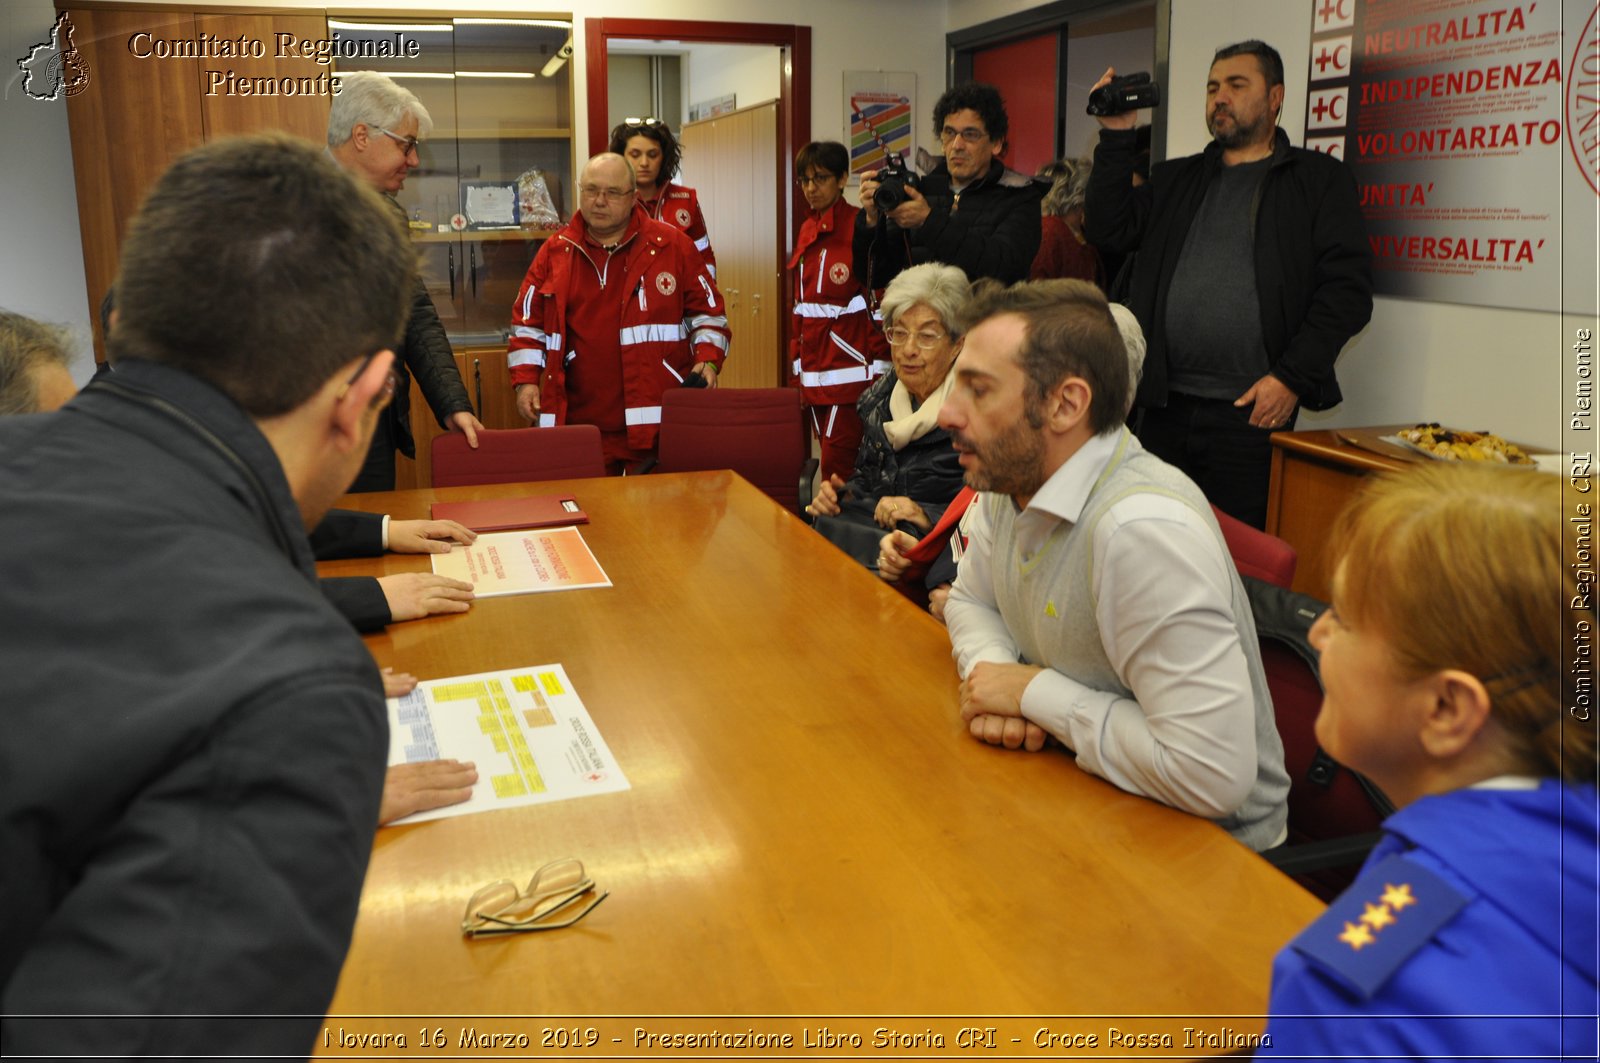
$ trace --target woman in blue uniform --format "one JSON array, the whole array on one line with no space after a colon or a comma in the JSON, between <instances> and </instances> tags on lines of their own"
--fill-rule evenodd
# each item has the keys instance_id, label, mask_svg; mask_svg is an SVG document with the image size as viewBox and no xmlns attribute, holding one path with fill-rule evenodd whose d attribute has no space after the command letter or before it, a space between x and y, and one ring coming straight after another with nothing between
<instances>
[{"instance_id":1,"label":"woman in blue uniform","mask_svg":"<svg viewBox=\"0 0 1600 1063\"><path fill-rule=\"evenodd\" d=\"M1374 482L1333 527L1332 605L1312 629L1326 694L1315 733L1330 755L1371 777L1399 806L1356 883L1276 957L1266 1044L1258 1054L1275 1058L1336 1055L1349 1058L1517 1056L1539 1058L1595 1054L1597 843L1594 564L1590 495L1563 492L1564 480L1534 472L1439 463Z\"/></svg>"}]
</instances>

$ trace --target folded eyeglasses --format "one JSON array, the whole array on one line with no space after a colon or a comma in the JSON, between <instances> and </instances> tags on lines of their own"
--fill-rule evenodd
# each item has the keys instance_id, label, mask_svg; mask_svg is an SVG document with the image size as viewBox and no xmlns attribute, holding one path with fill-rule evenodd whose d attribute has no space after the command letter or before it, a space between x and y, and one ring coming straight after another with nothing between
<instances>
[{"instance_id":1,"label":"folded eyeglasses","mask_svg":"<svg viewBox=\"0 0 1600 1063\"><path fill-rule=\"evenodd\" d=\"M525 888L519 890L513 881L503 880L482 887L473 894L467 903L461 926L463 935L475 937L561 929L577 923L609 896L609 891L599 890L579 859L565 858L547 863L535 872Z\"/></svg>"}]
</instances>

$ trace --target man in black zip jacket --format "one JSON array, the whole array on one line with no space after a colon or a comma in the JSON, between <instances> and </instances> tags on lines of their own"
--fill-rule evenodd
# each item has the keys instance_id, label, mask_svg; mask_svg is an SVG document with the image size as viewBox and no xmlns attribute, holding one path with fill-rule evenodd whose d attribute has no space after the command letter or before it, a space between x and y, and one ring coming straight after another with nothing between
<instances>
[{"instance_id":1,"label":"man in black zip jacket","mask_svg":"<svg viewBox=\"0 0 1600 1063\"><path fill-rule=\"evenodd\" d=\"M477 447L477 432L484 428L474 414L446 333L421 276L414 282L406 331L396 359L397 388L394 400L380 418L368 457L350 489L354 492L393 490L395 483L394 452L416 457L410 418L409 375L413 375L442 428L464 434L470 446ZM345 170L385 196L389 207L404 226L405 212L394 199L411 169L420 164L418 141L432 129L432 119L416 96L387 76L373 71L356 71L340 74L341 87L329 111L328 154Z\"/></svg>"},{"instance_id":2,"label":"man in black zip jacket","mask_svg":"<svg viewBox=\"0 0 1600 1063\"><path fill-rule=\"evenodd\" d=\"M1134 112L1104 117L1086 200L1086 236L1105 253L1137 252L1127 299L1150 343L1136 402L1140 439L1150 451L1189 474L1217 507L1259 528L1265 525L1272 432L1292 429L1298 409L1327 410L1342 399L1333 366L1343 346L1369 321L1372 304L1371 260L1354 175L1342 161L1292 146L1277 124L1285 92L1280 54L1261 41L1247 41L1218 50L1208 78L1206 120L1214 141L1201 153L1154 166L1148 183L1133 188ZM1115 74L1108 69L1096 89Z\"/></svg>"},{"instance_id":3,"label":"man in black zip jacket","mask_svg":"<svg viewBox=\"0 0 1600 1063\"><path fill-rule=\"evenodd\" d=\"M1002 98L993 86L974 83L954 87L941 95L934 108L934 129L945 155L914 187L906 187L905 201L884 214L875 202L883 170L862 173L861 210L856 219L852 253L857 276L867 278L871 289L880 293L904 268L933 261L961 268L971 280L987 277L1009 284L1026 279L1041 240L1041 200L1049 185L1009 169L1000 161L1010 126Z\"/></svg>"}]
</instances>

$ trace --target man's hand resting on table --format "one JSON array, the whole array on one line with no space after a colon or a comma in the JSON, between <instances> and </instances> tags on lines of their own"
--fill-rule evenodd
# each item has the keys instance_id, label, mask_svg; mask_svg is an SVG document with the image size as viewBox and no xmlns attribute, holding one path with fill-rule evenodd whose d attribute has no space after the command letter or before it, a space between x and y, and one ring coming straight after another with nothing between
<instances>
[{"instance_id":1,"label":"man's hand resting on table","mask_svg":"<svg viewBox=\"0 0 1600 1063\"><path fill-rule=\"evenodd\" d=\"M968 722L970 734L989 744L1033 752L1043 748L1049 736L1042 728L1022 717L1020 700L1028 684L1043 669L1030 665L980 662L973 666L960 686L960 707L962 719Z\"/></svg>"},{"instance_id":2,"label":"man's hand resting on table","mask_svg":"<svg viewBox=\"0 0 1600 1063\"><path fill-rule=\"evenodd\" d=\"M435 760L392 766L387 770L380 806L379 827L409 815L464 802L470 797L478 776L474 763L451 760Z\"/></svg>"},{"instance_id":3,"label":"man's hand resting on table","mask_svg":"<svg viewBox=\"0 0 1600 1063\"><path fill-rule=\"evenodd\" d=\"M467 612L474 597L473 587L470 583L431 573L403 573L377 578L391 612L391 620L396 622L417 619L436 614Z\"/></svg>"},{"instance_id":4,"label":"man's hand resting on table","mask_svg":"<svg viewBox=\"0 0 1600 1063\"><path fill-rule=\"evenodd\" d=\"M390 519L388 534L388 550L397 553L447 553L455 542L468 546L476 540L477 533L457 522L446 520L394 520Z\"/></svg>"}]
</instances>

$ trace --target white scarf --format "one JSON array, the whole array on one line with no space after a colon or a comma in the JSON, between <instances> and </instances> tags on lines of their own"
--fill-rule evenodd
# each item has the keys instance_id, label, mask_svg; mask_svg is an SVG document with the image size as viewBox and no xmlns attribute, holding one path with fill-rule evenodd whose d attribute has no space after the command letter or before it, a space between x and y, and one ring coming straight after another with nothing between
<instances>
[{"instance_id":1,"label":"white scarf","mask_svg":"<svg viewBox=\"0 0 1600 1063\"><path fill-rule=\"evenodd\" d=\"M919 406L914 408L911 394L902 381L897 380L889 398L889 411L893 419L885 422L883 429L893 449L898 452L911 442L920 438L936 427L939 411L955 380L952 364L938 388Z\"/></svg>"}]
</instances>

